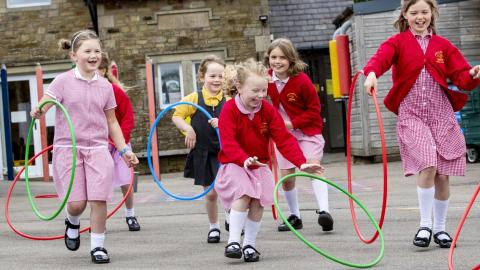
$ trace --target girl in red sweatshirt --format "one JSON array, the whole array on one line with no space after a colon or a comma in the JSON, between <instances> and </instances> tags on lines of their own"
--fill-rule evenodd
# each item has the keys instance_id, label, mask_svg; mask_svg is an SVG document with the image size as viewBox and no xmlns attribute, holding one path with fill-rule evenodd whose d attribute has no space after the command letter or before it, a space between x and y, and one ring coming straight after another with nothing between
<instances>
[{"instance_id":1,"label":"girl in red sweatshirt","mask_svg":"<svg viewBox=\"0 0 480 270\"><path fill-rule=\"evenodd\" d=\"M405 176L418 174L417 189L420 212L420 227L414 237L413 244L420 247L428 247L433 234L434 241L442 248L449 248L453 239L445 231L445 227L449 195L449 175L465 175L466 163L465 159L466 147L464 138L453 113L463 108L468 95L448 89L447 78L461 89L470 90L474 88L480 83L479 76L480 66L471 67L456 47L444 38L436 35L435 23L438 16L438 8L435 0L405 0L395 26L400 32L381 44L375 55L369 61L363 70L367 76L364 86L369 95L377 86L377 78L392 67L393 86L384 100L386 107L397 115L397 135ZM433 228L432 225L432 209L433 211Z\"/></svg>"},{"instance_id":2,"label":"girl in red sweatshirt","mask_svg":"<svg viewBox=\"0 0 480 270\"><path fill-rule=\"evenodd\" d=\"M285 124L289 131L297 140L303 153L310 163L320 164L322 158L325 141L322 135L323 121L320 113L321 109L319 97L310 79L303 71L307 65L299 57L298 53L290 40L283 38L278 38L271 43L265 55L264 64L270 67L269 73L272 79L268 86L268 94L274 106L280 113ZM331 231L333 227L333 220L329 212L328 195L328 187L326 183L318 181L312 181L312 185L319 209L316 213L320 214L317 221L324 231ZM303 224L300 215L297 192L295 185L295 177L283 183L283 188L290 213L288 221L297 230L302 228ZM283 157L282 153L275 151L282 177L295 172L295 166ZM284 223L278 226L278 231L289 231L288 226Z\"/></svg>"}]
</instances>

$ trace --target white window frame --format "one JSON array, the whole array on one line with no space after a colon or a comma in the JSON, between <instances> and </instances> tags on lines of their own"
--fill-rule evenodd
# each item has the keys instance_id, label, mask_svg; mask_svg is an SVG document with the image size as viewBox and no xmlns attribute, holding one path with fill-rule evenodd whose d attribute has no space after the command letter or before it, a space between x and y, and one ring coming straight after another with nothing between
<instances>
[{"instance_id":1,"label":"white window frame","mask_svg":"<svg viewBox=\"0 0 480 270\"><path fill-rule=\"evenodd\" d=\"M44 6L48 6L52 4L52 1L50 0L31 0L27 1L30 3L18 3L18 1L12 0L7 0L7 8L22 8L33 7Z\"/></svg>"},{"instance_id":2,"label":"white window frame","mask_svg":"<svg viewBox=\"0 0 480 270\"><path fill-rule=\"evenodd\" d=\"M158 86L159 91L155 91L157 92L157 100L159 101L159 105L160 109L163 109L175 102L171 102L165 105L165 101L163 99L163 91L162 87L163 83L162 79L161 66L163 64L177 64L178 66L179 75L180 89L180 99L184 97L183 75L182 68L182 64L181 60L176 62L166 62L158 63L157 66L157 70Z\"/></svg>"},{"instance_id":3,"label":"white window frame","mask_svg":"<svg viewBox=\"0 0 480 270\"><path fill-rule=\"evenodd\" d=\"M197 74L195 66L197 64L199 64L200 66L201 60L193 60L192 63L192 76L193 88L192 88L194 92L196 91L200 91L197 88Z\"/></svg>"}]
</instances>

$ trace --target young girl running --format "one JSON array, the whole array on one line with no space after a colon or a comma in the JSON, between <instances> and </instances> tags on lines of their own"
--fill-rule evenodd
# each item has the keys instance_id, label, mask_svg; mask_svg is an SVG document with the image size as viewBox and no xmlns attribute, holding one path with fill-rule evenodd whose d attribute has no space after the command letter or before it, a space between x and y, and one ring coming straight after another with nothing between
<instances>
[{"instance_id":1,"label":"young girl running","mask_svg":"<svg viewBox=\"0 0 480 270\"><path fill-rule=\"evenodd\" d=\"M437 2L433 0L412 0L403 2L400 15L395 24L400 33L391 37L382 44L363 70L367 76L364 86L369 95L377 86L377 78L393 66L393 86L384 100L386 108L398 115L397 126L397 134L405 177L417 174L417 190L420 212L420 227L414 237L413 244L420 247L428 247L433 234L434 241L442 248L450 248L452 239L445 229L449 195L449 175L464 175L466 167L465 155L466 151L465 140L453 113L463 107L467 99L466 95L460 92L449 90L447 83L448 78L461 89L471 90L479 84L480 66L471 68L459 50L446 39L437 35L435 25L438 14ZM433 210L433 233L432 231L432 209Z\"/></svg>"},{"instance_id":2,"label":"young girl running","mask_svg":"<svg viewBox=\"0 0 480 270\"><path fill-rule=\"evenodd\" d=\"M256 248L256 239L263 213L264 207L272 205L274 183L273 176L269 168L265 165L269 160L268 140L273 139L281 153L302 170L313 173L323 173L323 168L318 164L306 164L306 160L295 139L287 130L280 116L274 107L264 100L267 94L268 77L266 68L262 64L250 60L235 66L228 66L226 72L226 82L229 96L233 96L238 91L237 95L231 100L226 102L219 119L219 125L222 147L219 154L219 160L222 165L219 171L215 187L225 209L230 211L230 231L228 243L223 254L227 257L240 259L243 253L245 262L255 262L259 260L259 253ZM243 227L245 231L243 249L239 244Z\"/></svg>"},{"instance_id":3,"label":"young girl running","mask_svg":"<svg viewBox=\"0 0 480 270\"><path fill-rule=\"evenodd\" d=\"M112 85L97 73L101 58L101 46L98 36L90 30L84 30L75 33L70 40L60 40L61 49L69 50L69 54L76 67L56 77L43 97L40 102L51 99L59 101L67 110L72 121L77 144L75 177L71 193L67 203L66 218L65 244L68 250L76 251L80 245L80 216L85 209L88 200L91 208L90 220L91 224L91 260L95 263L109 263L110 259L104 245L107 210L106 202L112 186L113 161L108 150L108 136L110 136L128 166L138 165L138 159L125 142L122 133L115 116L115 109L116 105ZM72 146L67 123L62 111L57 108L56 112L53 154L53 174L56 190L60 198L64 197L68 188L72 165L68 161L72 160ZM35 118L41 118L53 104L47 104L40 111L37 106L31 111L31 116Z\"/></svg>"},{"instance_id":4,"label":"young girl running","mask_svg":"<svg viewBox=\"0 0 480 270\"><path fill-rule=\"evenodd\" d=\"M309 77L303 71L307 66L300 58L290 39L280 38L273 41L268 48L264 60L264 64L270 67L269 74L272 79L268 86L268 93L274 106L280 113L286 126L298 142L302 151L309 163L320 164L322 158L325 141L322 135L323 121L320 113L321 109L319 97ZM319 224L324 232L333 230L333 220L329 212L328 193L328 187L326 183L319 181L312 181L312 185L319 209L317 211ZM295 177L283 183L283 188L290 213L288 221L296 230L304 228L300 214L297 191L295 187ZM295 172L295 165L285 159L277 149L276 156L282 177ZM289 227L284 223L278 226L278 231L290 231Z\"/></svg>"},{"instance_id":5,"label":"young girl running","mask_svg":"<svg viewBox=\"0 0 480 270\"><path fill-rule=\"evenodd\" d=\"M131 147L129 142L131 133L134 126L134 115L131 103L125 92L121 87L121 83L111 72L110 61L106 53L102 53L102 60L99 69L100 74L108 80L112 84L116 103L115 114L125 140L129 147ZM113 145L109 144L109 150L112 156L114 162L113 185L115 187L120 187L124 196L127 192L130 184L131 177L131 173L129 168L120 155L117 149ZM130 192L125 202L125 208L126 222L130 231L139 231L141 228L135 216L134 205L134 193Z\"/></svg>"},{"instance_id":6,"label":"young girl running","mask_svg":"<svg viewBox=\"0 0 480 270\"><path fill-rule=\"evenodd\" d=\"M219 144L218 137L215 130L218 126L218 117L226 99L221 88L223 80L223 74L225 65L222 59L214 55L210 55L203 59L199 66L198 77L199 81L203 83L202 90L191 94L181 100L196 104L208 111L213 118L209 121L205 115L192 106L186 105L177 106L172 118L172 120L178 129L186 133L185 144L190 151L187 157L184 173L184 177L195 178L194 184L203 186L206 190L216 178L219 165L218 158ZM207 238L207 243L219 243L220 239L220 228L218 220L217 194L214 188L205 196L206 202L206 208L210 226ZM188 117L192 117L190 125L184 120Z\"/></svg>"}]
</instances>

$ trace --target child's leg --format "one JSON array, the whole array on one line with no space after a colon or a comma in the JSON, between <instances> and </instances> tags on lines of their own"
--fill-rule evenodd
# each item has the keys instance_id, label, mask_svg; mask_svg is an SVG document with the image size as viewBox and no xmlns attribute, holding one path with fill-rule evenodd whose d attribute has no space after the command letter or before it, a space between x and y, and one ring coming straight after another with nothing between
<instances>
[{"instance_id":1,"label":"child's leg","mask_svg":"<svg viewBox=\"0 0 480 270\"><path fill-rule=\"evenodd\" d=\"M211 229L213 225L215 228L219 228L218 219L218 211L217 200L218 196L214 188L205 196L206 204L206 208L209 221L211 227ZM209 187L208 186L204 186L204 190L205 190Z\"/></svg>"},{"instance_id":2,"label":"child's leg","mask_svg":"<svg viewBox=\"0 0 480 270\"><path fill-rule=\"evenodd\" d=\"M250 245L250 246L255 247L256 238L260 228L261 224L261 219L263 215L264 208L260 204L259 200L255 199L252 199L250 204L247 218L245 226L245 234L243 243L243 247ZM248 250L244 251L248 253L252 253L255 251L252 249Z\"/></svg>"},{"instance_id":3,"label":"child's leg","mask_svg":"<svg viewBox=\"0 0 480 270\"><path fill-rule=\"evenodd\" d=\"M125 201L125 207L126 205L125 211L126 221L129 228L129 231L139 231L141 228L135 216L134 203L134 195L133 190L127 197ZM122 185L121 188L123 195L127 194L129 186L130 185Z\"/></svg>"},{"instance_id":4,"label":"child's leg","mask_svg":"<svg viewBox=\"0 0 480 270\"><path fill-rule=\"evenodd\" d=\"M131 193L130 193L125 201L125 205L127 210L135 211L134 210L134 194L133 189ZM122 185L121 188L123 196L127 193L129 186L130 185ZM127 213L127 217L130 216L135 216L133 211L132 215L128 215Z\"/></svg>"},{"instance_id":5,"label":"child's leg","mask_svg":"<svg viewBox=\"0 0 480 270\"><path fill-rule=\"evenodd\" d=\"M283 182L282 186L285 193L285 195L290 214L290 215L294 215L300 218L300 212L299 208L297 190L295 187L295 177L290 177L288 181ZM283 177L289 174L291 174L295 172L295 168L291 168L293 169L282 169L281 172L281 176Z\"/></svg>"},{"instance_id":6,"label":"child's leg","mask_svg":"<svg viewBox=\"0 0 480 270\"><path fill-rule=\"evenodd\" d=\"M106 225L107 212L107 208L106 201L89 201L91 208L90 218L91 222L91 250L98 248L104 248L105 233ZM98 251L92 255L97 255L96 253L100 254L102 253L106 255L103 251Z\"/></svg>"},{"instance_id":7,"label":"child's leg","mask_svg":"<svg viewBox=\"0 0 480 270\"><path fill-rule=\"evenodd\" d=\"M328 186L325 182L317 180L312 180L312 186L317 202L320 212L325 211L325 212L329 212L328 190ZM315 159L311 159L306 161L308 162L306 163L319 164L320 164L320 161Z\"/></svg>"},{"instance_id":8,"label":"child's leg","mask_svg":"<svg viewBox=\"0 0 480 270\"><path fill-rule=\"evenodd\" d=\"M68 202L66 210L67 218L70 223L74 225L79 225L80 223L80 216L84 211L86 207L86 201L76 201L72 202ZM78 237L79 235L79 229L69 229L71 228L67 229L67 233L68 237L74 239Z\"/></svg>"},{"instance_id":9,"label":"child's leg","mask_svg":"<svg viewBox=\"0 0 480 270\"><path fill-rule=\"evenodd\" d=\"M247 215L247 210L249 206L251 198L244 196L239 199L233 202L230 213L230 225L229 238L228 243L236 242L238 243L240 242L241 234L242 229L244 228Z\"/></svg>"},{"instance_id":10,"label":"child's leg","mask_svg":"<svg viewBox=\"0 0 480 270\"><path fill-rule=\"evenodd\" d=\"M433 233L435 234L439 232L445 231L445 227L448 207L450 193L449 190L449 178L447 175L443 175L437 174L435 178L435 197L433 205L434 220L433 229ZM444 234L440 234L438 238L441 240L450 238Z\"/></svg>"},{"instance_id":11,"label":"child's leg","mask_svg":"<svg viewBox=\"0 0 480 270\"><path fill-rule=\"evenodd\" d=\"M418 178L417 185L417 189L418 197L420 212L420 227L432 228L432 213L433 205L435 190L434 183L436 172L436 167L430 167L421 171ZM418 235L418 237L430 238L429 231L422 230Z\"/></svg>"}]
</instances>

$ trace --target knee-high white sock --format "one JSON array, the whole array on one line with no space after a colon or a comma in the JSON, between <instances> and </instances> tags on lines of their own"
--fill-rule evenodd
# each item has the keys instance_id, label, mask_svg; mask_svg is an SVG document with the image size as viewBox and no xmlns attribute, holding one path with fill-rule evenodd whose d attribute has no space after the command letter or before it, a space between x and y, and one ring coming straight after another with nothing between
<instances>
[{"instance_id":1,"label":"knee-high white sock","mask_svg":"<svg viewBox=\"0 0 480 270\"><path fill-rule=\"evenodd\" d=\"M228 244L229 243L234 242L240 243L241 235L241 233L245 225L246 220L247 216L247 212L242 212L231 209L230 214L229 236Z\"/></svg>"},{"instance_id":2,"label":"knee-high white sock","mask_svg":"<svg viewBox=\"0 0 480 270\"><path fill-rule=\"evenodd\" d=\"M243 246L249 245L253 247L255 247L255 243L257 235L260 229L261 223L261 221L257 222L253 221L248 218L247 219L245 225L245 233L244 237Z\"/></svg>"},{"instance_id":3,"label":"knee-high white sock","mask_svg":"<svg viewBox=\"0 0 480 270\"><path fill-rule=\"evenodd\" d=\"M134 217L135 215L135 211L133 207L131 209L125 208L125 213L126 217Z\"/></svg>"},{"instance_id":4,"label":"knee-high white sock","mask_svg":"<svg viewBox=\"0 0 480 270\"><path fill-rule=\"evenodd\" d=\"M420 214L420 227L425 227L432 228L432 213L434 197L435 189L434 187L428 188L422 188L417 186L417 191L419 204ZM421 231L421 233L427 234L425 235L418 235L421 237L428 237L428 233L425 231Z\"/></svg>"},{"instance_id":5,"label":"knee-high white sock","mask_svg":"<svg viewBox=\"0 0 480 270\"><path fill-rule=\"evenodd\" d=\"M75 225L79 225L80 223L80 216L72 216L66 209L67 218L71 224ZM79 236L79 230L77 229L68 229L67 232L68 237L71 238L75 239L76 238Z\"/></svg>"},{"instance_id":6,"label":"knee-high white sock","mask_svg":"<svg viewBox=\"0 0 480 270\"><path fill-rule=\"evenodd\" d=\"M91 236L91 250L92 250L98 247L104 247L105 235L104 233L93 233L92 231ZM101 253L103 253L102 251Z\"/></svg>"},{"instance_id":7,"label":"knee-high white sock","mask_svg":"<svg viewBox=\"0 0 480 270\"><path fill-rule=\"evenodd\" d=\"M328 191L328 186L325 182L316 180L312 180L312 186L317 202L320 211L322 211L329 212Z\"/></svg>"},{"instance_id":8,"label":"knee-high white sock","mask_svg":"<svg viewBox=\"0 0 480 270\"><path fill-rule=\"evenodd\" d=\"M295 215L300 218L300 213L298 201L297 190L295 187L293 190L283 192L285 193L285 195L286 199L290 214L293 215L291 214Z\"/></svg>"},{"instance_id":9,"label":"knee-high white sock","mask_svg":"<svg viewBox=\"0 0 480 270\"><path fill-rule=\"evenodd\" d=\"M433 208L433 217L434 221L433 226L433 232L434 234L441 231L445 231L446 217L448 208L449 200L440 200L434 199Z\"/></svg>"}]
</instances>

